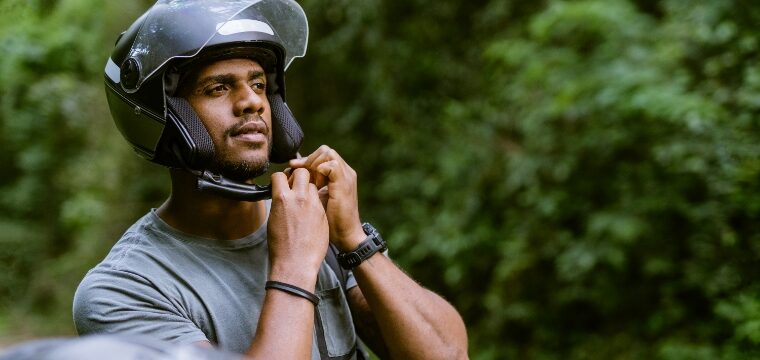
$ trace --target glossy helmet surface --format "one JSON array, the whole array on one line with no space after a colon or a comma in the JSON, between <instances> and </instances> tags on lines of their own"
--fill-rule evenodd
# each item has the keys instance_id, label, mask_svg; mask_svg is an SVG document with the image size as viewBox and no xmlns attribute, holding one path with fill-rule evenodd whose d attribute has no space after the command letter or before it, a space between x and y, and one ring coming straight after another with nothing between
<instances>
[{"instance_id":1,"label":"glossy helmet surface","mask_svg":"<svg viewBox=\"0 0 760 360\"><path fill-rule=\"evenodd\" d=\"M292 60L305 54L308 36L308 23L301 7L294 0L160 0L128 28L118 39L105 68L106 94L113 119L120 132L138 154L151 161L169 167L183 168L197 172L206 172L214 158L214 147L208 132L186 100L174 95L180 74L189 64L231 57L249 57L259 62L267 73L269 85L267 90L272 114L272 149L269 161L280 163L295 157L303 138L300 126L285 103L285 71Z\"/></svg>"}]
</instances>

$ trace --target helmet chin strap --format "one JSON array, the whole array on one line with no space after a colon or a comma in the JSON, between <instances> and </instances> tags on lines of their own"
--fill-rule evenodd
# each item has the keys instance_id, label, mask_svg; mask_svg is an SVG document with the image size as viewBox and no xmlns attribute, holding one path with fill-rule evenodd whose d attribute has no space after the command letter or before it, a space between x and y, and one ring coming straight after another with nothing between
<instances>
[{"instance_id":1,"label":"helmet chin strap","mask_svg":"<svg viewBox=\"0 0 760 360\"><path fill-rule=\"evenodd\" d=\"M270 199L272 195L271 185L266 185L248 184L234 181L226 178L218 174L214 174L208 171L199 172L194 170L194 173L197 177L197 189L201 191L215 194L235 200L244 201L257 201Z\"/></svg>"},{"instance_id":2,"label":"helmet chin strap","mask_svg":"<svg viewBox=\"0 0 760 360\"><path fill-rule=\"evenodd\" d=\"M176 143L171 147L178 161L184 169L197 177L196 187L199 191L214 194L234 200L243 201L249 201L253 202L263 200L270 199L272 195L271 185L262 185L242 183L211 172L207 170L201 171L193 169L187 166Z\"/></svg>"}]
</instances>

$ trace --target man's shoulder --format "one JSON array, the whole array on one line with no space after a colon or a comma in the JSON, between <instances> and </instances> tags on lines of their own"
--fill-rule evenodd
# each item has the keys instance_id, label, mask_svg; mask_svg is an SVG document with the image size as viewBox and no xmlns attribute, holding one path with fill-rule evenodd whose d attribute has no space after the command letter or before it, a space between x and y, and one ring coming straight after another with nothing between
<instances>
[{"instance_id":1,"label":"man's shoulder","mask_svg":"<svg viewBox=\"0 0 760 360\"><path fill-rule=\"evenodd\" d=\"M150 218L151 214L147 214L131 225L111 249L102 262L91 271L105 268L117 270L122 270L125 266L130 267L134 267L132 263L136 261L141 262L149 260L158 255L156 249L157 239L160 235L156 230Z\"/></svg>"},{"instance_id":2,"label":"man's shoulder","mask_svg":"<svg viewBox=\"0 0 760 360\"><path fill-rule=\"evenodd\" d=\"M152 227L148 214L137 221L122 235L102 261L86 273L76 290L74 298L74 307L75 319L88 317L102 312L118 303L126 303L138 299L153 302L165 292L162 278L166 277L167 271L162 264L171 264L158 245L157 233Z\"/></svg>"},{"instance_id":3,"label":"man's shoulder","mask_svg":"<svg viewBox=\"0 0 760 360\"><path fill-rule=\"evenodd\" d=\"M110 283L135 283L152 282L165 276L165 264L172 264L172 251L165 249L167 245L166 234L162 234L151 218L154 214L149 213L133 223L98 264L87 272L78 289L83 290L92 285Z\"/></svg>"}]
</instances>

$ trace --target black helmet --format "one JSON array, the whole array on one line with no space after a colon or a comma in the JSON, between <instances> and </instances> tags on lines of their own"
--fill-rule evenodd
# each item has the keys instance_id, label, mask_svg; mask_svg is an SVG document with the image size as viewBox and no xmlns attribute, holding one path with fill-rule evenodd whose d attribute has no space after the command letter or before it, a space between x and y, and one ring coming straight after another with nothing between
<instances>
[{"instance_id":1,"label":"black helmet","mask_svg":"<svg viewBox=\"0 0 760 360\"><path fill-rule=\"evenodd\" d=\"M232 57L249 57L258 61L265 70L269 79L268 94L272 117L272 149L269 160L279 164L295 157L303 139L303 132L285 102L285 71L292 60L305 54L308 37L308 26L305 14L294 0L160 0L133 23L118 39L105 68L106 93L112 116L119 130L138 154L155 163L170 167L187 169L198 176L198 185L201 190L210 190L242 200L259 200L269 195L269 188L233 182L209 171L215 158L213 142L206 129L188 102L175 94L181 73L191 64Z\"/></svg>"}]
</instances>

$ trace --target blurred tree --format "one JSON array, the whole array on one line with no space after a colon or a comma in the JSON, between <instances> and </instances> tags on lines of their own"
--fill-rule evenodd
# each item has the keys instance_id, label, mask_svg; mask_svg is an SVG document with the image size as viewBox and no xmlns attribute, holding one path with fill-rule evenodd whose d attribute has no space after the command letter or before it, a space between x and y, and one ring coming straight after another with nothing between
<instances>
[{"instance_id":1,"label":"blurred tree","mask_svg":"<svg viewBox=\"0 0 760 360\"><path fill-rule=\"evenodd\" d=\"M135 211L144 212L145 202L167 188L157 177L156 171L147 169L130 154L111 123L102 89L102 68L115 36L146 7L147 2L117 4L77 0L60 1L0 1L0 80L0 151L3 167L0 188L0 259L5 268L0 277L0 307L4 309L2 326L17 336L25 332L68 333L72 332L70 308L74 289L86 270L100 259L126 225L134 219ZM130 14L127 19L116 14Z\"/></svg>"},{"instance_id":2,"label":"blurred tree","mask_svg":"<svg viewBox=\"0 0 760 360\"><path fill-rule=\"evenodd\" d=\"M291 76L299 85L298 109L312 139L334 143L358 169L361 178L363 215L382 225L395 258L425 284L447 295L463 313L471 331L473 358L745 358L759 355L757 215L758 139L758 7L747 1L557 1L528 3L503 0L484 2L389 1L335 2L327 8L319 1L304 1L308 14L325 13L313 20L311 55Z\"/></svg>"}]
</instances>

